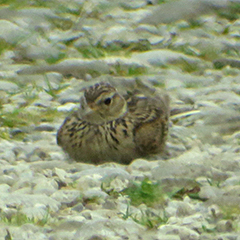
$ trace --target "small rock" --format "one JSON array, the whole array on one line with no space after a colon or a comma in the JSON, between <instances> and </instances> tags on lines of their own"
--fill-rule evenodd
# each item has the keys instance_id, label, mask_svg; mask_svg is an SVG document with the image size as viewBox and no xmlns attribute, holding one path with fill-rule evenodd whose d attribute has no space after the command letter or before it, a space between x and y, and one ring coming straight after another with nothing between
<instances>
[{"instance_id":1,"label":"small rock","mask_svg":"<svg viewBox=\"0 0 240 240\"><path fill-rule=\"evenodd\" d=\"M199 63L199 59L197 58L190 57L181 53L177 53L170 50L152 50L141 53L136 53L132 55L132 59L135 59L141 62L155 66L162 66L166 65L170 63L175 63L179 61L182 61L183 59L189 63L193 63L195 64Z\"/></svg>"},{"instance_id":2,"label":"small rock","mask_svg":"<svg viewBox=\"0 0 240 240\"><path fill-rule=\"evenodd\" d=\"M0 184L0 192L9 192L10 188L11 187L7 184Z\"/></svg>"},{"instance_id":3,"label":"small rock","mask_svg":"<svg viewBox=\"0 0 240 240\"><path fill-rule=\"evenodd\" d=\"M75 205L78 201L81 194L78 190L59 190L57 191L51 195L51 197L62 204L66 204L67 206L71 206Z\"/></svg>"},{"instance_id":4,"label":"small rock","mask_svg":"<svg viewBox=\"0 0 240 240\"><path fill-rule=\"evenodd\" d=\"M79 104L76 104L74 103L69 102L65 104L57 107L57 110L61 112L69 112L73 110L74 109L78 108L79 106ZM67 101L69 101L68 99Z\"/></svg>"},{"instance_id":5,"label":"small rock","mask_svg":"<svg viewBox=\"0 0 240 240\"><path fill-rule=\"evenodd\" d=\"M0 90L7 91L11 91L9 92L14 91L15 91L19 89L19 86L18 88L17 84L7 81L1 80L0 83Z\"/></svg>"},{"instance_id":6,"label":"small rock","mask_svg":"<svg viewBox=\"0 0 240 240\"><path fill-rule=\"evenodd\" d=\"M218 232L231 232L233 229L232 221L230 220L221 220L217 223L216 228Z\"/></svg>"},{"instance_id":7,"label":"small rock","mask_svg":"<svg viewBox=\"0 0 240 240\"><path fill-rule=\"evenodd\" d=\"M35 131L51 131L49 132L54 131L55 131L55 128L52 126L48 124L42 124L34 128Z\"/></svg>"},{"instance_id":8,"label":"small rock","mask_svg":"<svg viewBox=\"0 0 240 240\"><path fill-rule=\"evenodd\" d=\"M27 34L28 36L28 32L21 28L17 25L12 23L9 21L1 19L0 22L0 34L1 38L2 38L7 42L11 44L16 44L21 38L23 39Z\"/></svg>"},{"instance_id":9,"label":"small rock","mask_svg":"<svg viewBox=\"0 0 240 240\"><path fill-rule=\"evenodd\" d=\"M173 234L177 235L183 240L198 240L200 235L195 231L187 228L187 227L180 226L168 225L163 225L158 228L161 233L168 234Z\"/></svg>"}]
</instances>

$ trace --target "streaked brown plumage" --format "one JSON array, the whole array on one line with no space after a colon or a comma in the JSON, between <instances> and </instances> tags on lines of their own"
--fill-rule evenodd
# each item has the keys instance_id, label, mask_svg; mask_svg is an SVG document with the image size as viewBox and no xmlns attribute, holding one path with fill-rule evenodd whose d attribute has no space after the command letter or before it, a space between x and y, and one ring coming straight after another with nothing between
<instances>
[{"instance_id":1,"label":"streaked brown plumage","mask_svg":"<svg viewBox=\"0 0 240 240\"><path fill-rule=\"evenodd\" d=\"M101 82L94 85L85 90L84 95L80 100L81 105L79 110L67 117L57 133L57 142L70 157L79 162L85 162L97 164L110 161L127 164L136 158L158 153L163 151L168 131L169 109L169 98L167 94L157 93L156 91L149 93L145 91L135 91L123 97L118 92L113 86L108 83Z\"/></svg>"}]
</instances>

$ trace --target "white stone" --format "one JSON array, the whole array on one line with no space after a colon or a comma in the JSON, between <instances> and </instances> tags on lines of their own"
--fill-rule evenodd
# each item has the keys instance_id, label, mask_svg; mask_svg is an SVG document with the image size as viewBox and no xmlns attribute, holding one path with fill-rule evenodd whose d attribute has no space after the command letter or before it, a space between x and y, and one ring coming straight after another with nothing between
<instances>
[{"instance_id":1,"label":"white stone","mask_svg":"<svg viewBox=\"0 0 240 240\"><path fill-rule=\"evenodd\" d=\"M11 44L17 43L28 34L28 31L26 31L18 26L19 25L14 24L9 21L1 19L0 22L0 34L1 38L2 38L7 42Z\"/></svg>"},{"instance_id":2,"label":"white stone","mask_svg":"<svg viewBox=\"0 0 240 240\"><path fill-rule=\"evenodd\" d=\"M50 196L54 199L62 204L67 204L71 205L75 203L76 203L79 198L81 194L78 190L59 190L55 192Z\"/></svg>"},{"instance_id":3,"label":"white stone","mask_svg":"<svg viewBox=\"0 0 240 240\"><path fill-rule=\"evenodd\" d=\"M19 89L19 87L17 86L18 85L9 81L0 80L0 90L9 91L15 91Z\"/></svg>"}]
</instances>

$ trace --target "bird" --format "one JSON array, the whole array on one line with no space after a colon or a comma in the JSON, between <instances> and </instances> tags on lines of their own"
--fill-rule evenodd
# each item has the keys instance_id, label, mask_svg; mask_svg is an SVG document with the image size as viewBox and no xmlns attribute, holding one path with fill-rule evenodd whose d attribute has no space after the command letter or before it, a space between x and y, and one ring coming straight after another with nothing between
<instances>
[{"instance_id":1,"label":"bird","mask_svg":"<svg viewBox=\"0 0 240 240\"><path fill-rule=\"evenodd\" d=\"M169 127L169 105L170 99L168 94L154 90L144 86L121 95L118 90L111 84L107 82L98 82L84 89L84 93L80 100L80 107L64 120L57 133L57 143L74 161L95 164L101 164L107 162L116 162L122 164L129 164L135 159L155 155L164 151Z\"/></svg>"}]
</instances>

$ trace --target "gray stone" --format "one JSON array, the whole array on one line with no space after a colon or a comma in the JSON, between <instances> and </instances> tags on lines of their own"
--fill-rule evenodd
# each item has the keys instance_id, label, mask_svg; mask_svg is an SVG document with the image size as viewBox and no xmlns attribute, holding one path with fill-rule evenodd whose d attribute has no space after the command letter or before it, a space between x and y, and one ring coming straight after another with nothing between
<instances>
[{"instance_id":1,"label":"gray stone","mask_svg":"<svg viewBox=\"0 0 240 240\"><path fill-rule=\"evenodd\" d=\"M128 27L124 27L121 25L115 25L115 26L108 28L106 32L103 40L105 46L113 44L121 45L124 46L129 45L132 43L137 43L139 39L139 37L133 31L133 30Z\"/></svg>"},{"instance_id":2,"label":"gray stone","mask_svg":"<svg viewBox=\"0 0 240 240\"><path fill-rule=\"evenodd\" d=\"M221 185L221 186L226 187L227 186L231 186L238 185L240 181L240 176L234 176L227 178Z\"/></svg>"},{"instance_id":3,"label":"gray stone","mask_svg":"<svg viewBox=\"0 0 240 240\"><path fill-rule=\"evenodd\" d=\"M205 165L204 164L205 161L208 156L206 153L202 153L197 147L186 152L178 157L179 158L168 160L170 161L160 161L157 167L153 169L152 170L152 175L154 179L159 180L166 178L173 177L186 177L184 176L192 177L203 176L207 174L207 169Z\"/></svg>"},{"instance_id":4,"label":"gray stone","mask_svg":"<svg viewBox=\"0 0 240 240\"><path fill-rule=\"evenodd\" d=\"M89 60L73 58L74 59L67 59L60 62L56 64L41 66L33 66L27 67L19 71L19 74L40 74L50 72L56 72L60 73L64 75L71 75L79 78L84 77L88 73L94 72L99 73L108 73L109 71L109 67L101 60Z\"/></svg>"},{"instance_id":5,"label":"gray stone","mask_svg":"<svg viewBox=\"0 0 240 240\"><path fill-rule=\"evenodd\" d=\"M233 225L231 220L222 220L218 222L216 226L217 231L220 232L231 232L233 229Z\"/></svg>"},{"instance_id":6,"label":"gray stone","mask_svg":"<svg viewBox=\"0 0 240 240\"><path fill-rule=\"evenodd\" d=\"M87 190L82 193L83 194L83 198L86 200L92 200L92 199L98 202L102 200L102 199L106 199L108 196L108 194L98 189L93 189L95 188L88 190Z\"/></svg>"},{"instance_id":7,"label":"gray stone","mask_svg":"<svg viewBox=\"0 0 240 240\"><path fill-rule=\"evenodd\" d=\"M79 212L83 211L84 207L82 203L78 203L80 204L76 204L72 209L74 211Z\"/></svg>"},{"instance_id":8,"label":"gray stone","mask_svg":"<svg viewBox=\"0 0 240 240\"><path fill-rule=\"evenodd\" d=\"M39 131L51 131L49 132L54 131L55 131L55 128L54 127L47 124L42 124L38 126L36 126L34 130Z\"/></svg>"},{"instance_id":9,"label":"gray stone","mask_svg":"<svg viewBox=\"0 0 240 240\"><path fill-rule=\"evenodd\" d=\"M162 66L166 65L170 63L175 63L183 61L183 60L189 63L190 64L199 64L200 62L200 60L198 58L190 57L184 54L175 52L170 50L165 50L160 49L162 50L152 50L141 53L136 53L132 55L132 59L134 60L138 60L138 61L147 65L149 64L153 66Z\"/></svg>"},{"instance_id":10,"label":"gray stone","mask_svg":"<svg viewBox=\"0 0 240 240\"><path fill-rule=\"evenodd\" d=\"M34 194L35 195L25 194L6 193L2 193L0 197L0 200L7 203L10 206L18 206L29 207L33 207L37 204L41 204L47 206L45 207L49 207L51 211L58 211L60 206L60 203L51 198L44 195Z\"/></svg>"},{"instance_id":11,"label":"gray stone","mask_svg":"<svg viewBox=\"0 0 240 240\"><path fill-rule=\"evenodd\" d=\"M77 109L79 106L79 104L71 103L72 102L68 103L67 103L63 105L57 107L57 110L61 112L69 112L74 109ZM68 99L67 101L69 101Z\"/></svg>"},{"instance_id":12,"label":"gray stone","mask_svg":"<svg viewBox=\"0 0 240 240\"><path fill-rule=\"evenodd\" d=\"M13 92L19 89L19 86L18 88L17 84L7 81L1 80L0 83L0 90L7 91L11 92L11 91Z\"/></svg>"},{"instance_id":13,"label":"gray stone","mask_svg":"<svg viewBox=\"0 0 240 240\"><path fill-rule=\"evenodd\" d=\"M62 231L58 230L60 231L56 231L49 234L50 236L49 235L49 240L72 240L74 236L75 233L72 231Z\"/></svg>"},{"instance_id":14,"label":"gray stone","mask_svg":"<svg viewBox=\"0 0 240 240\"><path fill-rule=\"evenodd\" d=\"M196 17L197 16L205 14L215 10L215 9L222 8L227 6L227 1L223 0L219 1L211 1L211 2L204 0L193 0L195 1L187 0L180 0L182 1L174 2L168 2L164 4L161 4L158 8L154 8L153 12L144 18L140 21L142 23L151 24L155 25L161 23L169 23L182 19L191 19ZM174 12L176 14L169 14L170 12Z\"/></svg>"},{"instance_id":15,"label":"gray stone","mask_svg":"<svg viewBox=\"0 0 240 240\"><path fill-rule=\"evenodd\" d=\"M9 192L10 188L11 187L7 184L0 184L0 192Z\"/></svg>"},{"instance_id":16,"label":"gray stone","mask_svg":"<svg viewBox=\"0 0 240 240\"><path fill-rule=\"evenodd\" d=\"M181 240L180 236L170 234L164 235L166 234L163 234L160 233L156 235L157 239L160 240Z\"/></svg>"},{"instance_id":17,"label":"gray stone","mask_svg":"<svg viewBox=\"0 0 240 240\"><path fill-rule=\"evenodd\" d=\"M58 184L54 179L50 179L42 177L40 177L32 180L32 181L34 184L33 190L34 194L44 194L48 196L50 196L56 192L57 192L58 188Z\"/></svg>"},{"instance_id":18,"label":"gray stone","mask_svg":"<svg viewBox=\"0 0 240 240\"><path fill-rule=\"evenodd\" d=\"M7 43L11 44L15 44L22 40L29 32L21 28L17 25L12 23L12 22L5 20L1 19L0 22L0 34L1 38L3 38Z\"/></svg>"},{"instance_id":19,"label":"gray stone","mask_svg":"<svg viewBox=\"0 0 240 240\"><path fill-rule=\"evenodd\" d=\"M105 237L112 238L120 237L124 238L130 235L132 240L136 240L140 238L141 234L141 231L145 228L130 219L125 220L118 218L115 217L110 220L105 219L103 220L93 220L85 223L76 233L73 240L77 239L76 240L80 238L84 240L90 239L94 237L107 238Z\"/></svg>"},{"instance_id":20,"label":"gray stone","mask_svg":"<svg viewBox=\"0 0 240 240\"><path fill-rule=\"evenodd\" d=\"M37 220L41 220L45 219L48 214L48 207L46 205L42 204L36 204L32 207L25 207L21 209L21 212L26 215L29 219L33 219L37 221Z\"/></svg>"},{"instance_id":21,"label":"gray stone","mask_svg":"<svg viewBox=\"0 0 240 240\"><path fill-rule=\"evenodd\" d=\"M93 167L90 169L85 170L77 173L73 175L72 176L73 180L75 180L83 176L88 175L93 175L93 174L97 176L102 177L106 180L109 179L113 179L117 177L118 177L121 179L129 179L131 178L130 174L126 171L120 168L107 167L103 168L99 166L100 167Z\"/></svg>"},{"instance_id":22,"label":"gray stone","mask_svg":"<svg viewBox=\"0 0 240 240\"><path fill-rule=\"evenodd\" d=\"M164 225L163 225L159 227L159 231L162 233L167 234L175 234L179 236L181 240L198 240L200 235L195 231L187 228L187 227L180 226L168 225L170 226Z\"/></svg>"},{"instance_id":23,"label":"gray stone","mask_svg":"<svg viewBox=\"0 0 240 240\"><path fill-rule=\"evenodd\" d=\"M66 204L67 206L71 206L77 203L81 194L78 190L59 190L57 191L51 195L51 197L62 204Z\"/></svg>"}]
</instances>

